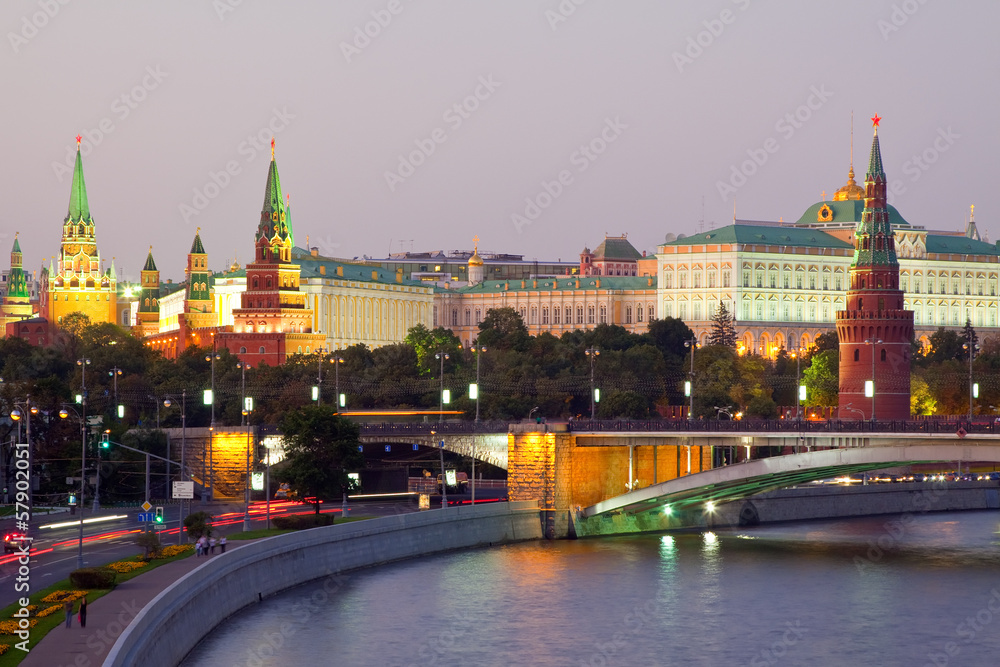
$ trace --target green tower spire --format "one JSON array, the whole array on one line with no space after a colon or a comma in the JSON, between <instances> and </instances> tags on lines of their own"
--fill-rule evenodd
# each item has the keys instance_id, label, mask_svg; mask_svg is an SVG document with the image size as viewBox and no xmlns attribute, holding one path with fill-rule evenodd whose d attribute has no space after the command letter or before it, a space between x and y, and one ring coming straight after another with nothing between
<instances>
[{"instance_id":1,"label":"green tower spire","mask_svg":"<svg viewBox=\"0 0 1000 667\"><path fill-rule=\"evenodd\" d=\"M260 222L255 241L263 238L274 240L291 245L293 241L292 230L290 220L287 214L286 205L283 198L277 166L274 157L274 139L271 143L272 155L265 190Z\"/></svg>"},{"instance_id":2,"label":"green tower spire","mask_svg":"<svg viewBox=\"0 0 1000 667\"><path fill-rule=\"evenodd\" d=\"M886 197L887 181L881 157L878 133L878 124L881 119L877 115L872 118L874 131L869 163L865 183L864 207L860 221L855 231L856 244L852 267L857 268L898 270L898 260L895 249L894 236L890 222ZM873 286L877 285L879 280L871 281Z\"/></svg>"},{"instance_id":3,"label":"green tower spire","mask_svg":"<svg viewBox=\"0 0 1000 667\"><path fill-rule=\"evenodd\" d=\"M77 138L78 147L71 188L71 194L66 221L77 222L83 221L88 224L92 224L93 222L90 211L83 171L82 162L82 158L80 150L80 138L79 134Z\"/></svg>"},{"instance_id":4,"label":"green tower spire","mask_svg":"<svg viewBox=\"0 0 1000 667\"><path fill-rule=\"evenodd\" d=\"M158 271L150 247L146 262L142 270L145 271Z\"/></svg>"},{"instance_id":5,"label":"green tower spire","mask_svg":"<svg viewBox=\"0 0 1000 667\"><path fill-rule=\"evenodd\" d=\"M11 253L11 266L8 278L8 287L6 297L13 298L30 299L30 293L27 286L26 277L23 271L22 254L16 232L14 242Z\"/></svg>"}]
</instances>

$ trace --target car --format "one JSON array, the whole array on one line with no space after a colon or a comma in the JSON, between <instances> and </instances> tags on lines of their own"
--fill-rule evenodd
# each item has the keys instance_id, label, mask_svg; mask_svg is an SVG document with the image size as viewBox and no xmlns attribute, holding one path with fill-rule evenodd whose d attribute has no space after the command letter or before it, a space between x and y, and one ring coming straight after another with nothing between
<instances>
[{"instance_id":1,"label":"car","mask_svg":"<svg viewBox=\"0 0 1000 667\"><path fill-rule=\"evenodd\" d=\"M32 539L23 533L17 531L6 533L4 537L4 549L5 553L11 553L21 550L22 543L26 542L30 545Z\"/></svg>"}]
</instances>

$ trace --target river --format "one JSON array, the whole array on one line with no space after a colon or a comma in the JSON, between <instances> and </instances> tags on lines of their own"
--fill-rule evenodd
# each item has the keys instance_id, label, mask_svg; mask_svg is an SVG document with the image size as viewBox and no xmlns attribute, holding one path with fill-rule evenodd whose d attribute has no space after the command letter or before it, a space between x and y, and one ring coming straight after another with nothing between
<instances>
[{"instance_id":1,"label":"river","mask_svg":"<svg viewBox=\"0 0 1000 667\"><path fill-rule=\"evenodd\" d=\"M905 667L1000 664L1000 512L980 511L803 522L739 529L527 543L443 554L344 574L290 590L239 613L210 634L182 663L189 667L345 665L418 666L566 665L571 666L650 665L763 666L776 665L876 665Z\"/></svg>"}]
</instances>

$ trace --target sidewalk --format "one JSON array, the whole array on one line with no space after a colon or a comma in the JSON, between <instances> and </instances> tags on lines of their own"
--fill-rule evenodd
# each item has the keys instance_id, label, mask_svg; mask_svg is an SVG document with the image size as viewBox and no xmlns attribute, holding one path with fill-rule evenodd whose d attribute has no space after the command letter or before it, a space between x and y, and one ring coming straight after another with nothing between
<instances>
[{"instance_id":1,"label":"sidewalk","mask_svg":"<svg viewBox=\"0 0 1000 667\"><path fill-rule=\"evenodd\" d=\"M53 629L30 651L21 664L27 667L95 667L102 664L108 652L122 632L145 605L172 583L209 559L192 556L164 565L116 586L112 591L88 606L87 628L81 629L75 614L72 627L68 630L62 625Z\"/></svg>"}]
</instances>

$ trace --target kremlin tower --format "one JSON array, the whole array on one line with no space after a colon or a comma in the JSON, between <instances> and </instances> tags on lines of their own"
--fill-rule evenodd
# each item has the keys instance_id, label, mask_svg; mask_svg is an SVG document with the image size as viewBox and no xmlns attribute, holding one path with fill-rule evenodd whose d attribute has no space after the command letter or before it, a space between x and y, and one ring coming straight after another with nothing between
<instances>
[{"instance_id":1,"label":"kremlin tower","mask_svg":"<svg viewBox=\"0 0 1000 667\"><path fill-rule=\"evenodd\" d=\"M150 246L149 252L141 273L141 290L136 318L136 325L139 337L145 337L158 333L159 329L160 308L159 304L160 296L160 284L159 273L152 255L152 246Z\"/></svg>"},{"instance_id":2,"label":"kremlin tower","mask_svg":"<svg viewBox=\"0 0 1000 667\"><path fill-rule=\"evenodd\" d=\"M273 366L283 364L291 354L309 354L322 348L326 335L313 333L313 311L306 308L306 295L299 290L300 266L292 262L293 233L290 215L283 197L274 154L274 139L271 144L272 158L269 168L262 211L255 237L254 261L246 265L246 288L241 297L241 307L233 310L233 331L219 334L217 338L218 348L225 347L253 366L263 362Z\"/></svg>"},{"instance_id":3,"label":"kremlin tower","mask_svg":"<svg viewBox=\"0 0 1000 667\"><path fill-rule=\"evenodd\" d=\"M904 309L904 294L899 285L899 267L886 199L886 178L883 168L877 131L880 117L872 117L874 133L868 170L866 175L862 218L855 232L855 250L850 270L845 310L836 312L836 325L839 342L839 416L850 420L860 415L869 420L907 420L910 415L910 346L914 331L914 313Z\"/></svg>"},{"instance_id":4,"label":"kremlin tower","mask_svg":"<svg viewBox=\"0 0 1000 667\"><path fill-rule=\"evenodd\" d=\"M91 214L83 172L80 145L81 137L77 136L78 147L73 175L68 212L63 224L61 246L57 266L48 270L47 319L58 327L69 313L80 312L89 317L91 323L116 322L117 308L117 289L114 271L102 272L101 259L96 243L95 223Z\"/></svg>"}]
</instances>

